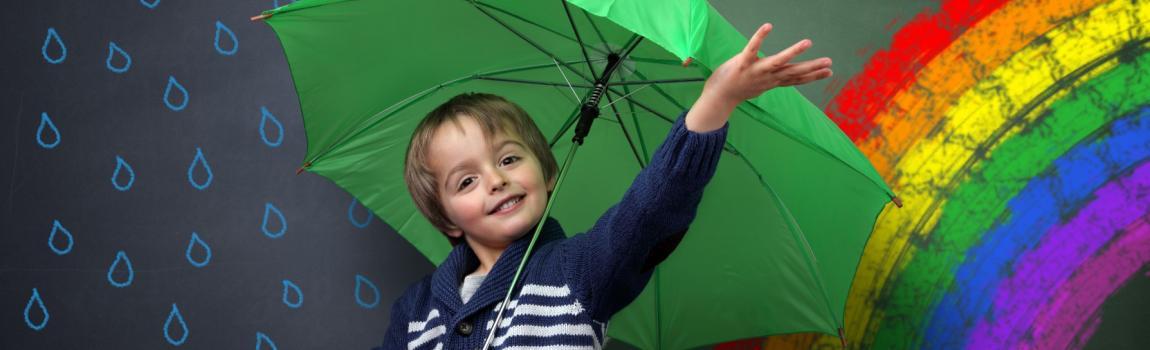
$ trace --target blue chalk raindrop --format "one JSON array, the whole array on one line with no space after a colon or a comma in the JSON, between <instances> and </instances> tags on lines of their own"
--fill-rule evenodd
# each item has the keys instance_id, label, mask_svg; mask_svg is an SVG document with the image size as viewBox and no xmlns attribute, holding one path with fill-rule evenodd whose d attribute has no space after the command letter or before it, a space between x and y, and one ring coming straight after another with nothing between
<instances>
[{"instance_id":1,"label":"blue chalk raindrop","mask_svg":"<svg viewBox=\"0 0 1150 350\"><path fill-rule=\"evenodd\" d=\"M42 46L42 55L49 63L58 64L64 61L67 56L67 49L57 31L52 26L48 30L46 37ZM55 58L49 56L49 47L51 43L55 43L55 46L58 48L59 56Z\"/></svg>"},{"instance_id":2,"label":"blue chalk raindrop","mask_svg":"<svg viewBox=\"0 0 1150 350\"><path fill-rule=\"evenodd\" d=\"M261 137L264 143L270 147L277 147L281 145L283 140L284 128L281 122L265 107L261 105L261 113L262 115L259 129ZM266 125L270 122L277 128L275 141L270 141L266 129Z\"/></svg>"},{"instance_id":3,"label":"blue chalk raindrop","mask_svg":"<svg viewBox=\"0 0 1150 350\"><path fill-rule=\"evenodd\" d=\"M221 22L218 19L215 23L216 28L214 42L215 48L217 52L223 55L233 55L237 52L239 44L238 40L233 31ZM229 37L232 44L230 49L228 50L223 49L220 45L221 32L225 34Z\"/></svg>"},{"instance_id":4,"label":"blue chalk raindrop","mask_svg":"<svg viewBox=\"0 0 1150 350\"><path fill-rule=\"evenodd\" d=\"M63 255L67 254L72 250L74 242L73 236L71 234L58 220L53 220L53 224L48 241L49 248L58 255ZM56 243L57 239L56 238L58 233L63 233L63 235L66 239L66 247L62 248L58 248Z\"/></svg>"},{"instance_id":5,"label":"blue chalk raindrop","mask_svg":"<svg viewBox=\"0 0 1150 350\"><path fill-rule=\"evenodd\" d=\"M134 276L134 270L130 261L130 260L123 250L117 252L115 261L111 265L108 270L107 277L109 283L116 287L121 288L128 286L133 282ZM122 263L126 269L127 275L126 281L116 281L113 276Z\"/></svg>"},{"instance_id":6,"label":"blue chalk raindrop","mask_svg":"<svg viewBox=\"0 0 1150 350\"><path fill-rule=\"evenodd\" d=\"M210 166L206 160L201 148L197 147L196 150L196 154L193 160L189 166L187 174L189 183L195 188L199 190L203 190L209 187L213 179L213 173ZM199 169L206 174L206 178L201 182L196 181L194 174L198 168Z\"/></svg>"},{"instance_id":7,"label":"blue chalk raindrop","mask_svg":"<svg viewBox=\"0 0 1150 350\"><path fill-rule=\"evenodd\" d=\"M164 324L164 337L169 343L175 346L180 346L185 342L188 336L188 331L187 326L176 304L172 303L172 308ZM171 324L174 319L179 325L181 329L181 334L179 339L173 339L172 334Z\"/></svg>"},{"instance_id":8,"label":"blue chalk raindrop","mask_svg":"<svg viewBox=\"0 0 1150 350\"><path fill-rule=\"evenodd\" d=\"M132 62L130 55L115 43L110 41L109 44L109 50L106 62L106 67L113 72L120 74L128 71L131 66ZM113 64L114 58L117 56L122 57L123 64L119 67L117 67Z\"/></svg>"},{"instance_id":9,"label":"blue chalk raindrop","mask_svg":"<svg viewBox=\"0 0 1150 350\"><path fill-rule=\"evenodd\" d=\"M200 268L206 266L210 261L212 257L212 252L209 246L199 237L197 233L193 232L186 250L186 259L194 266ZM204 252L200 255L204 256L198 261L193 256L193 248L198 247Z\"/></svg>"},{"instance_id":10,"label":"blue chalk raindrop","mask_svg":"<svg viewBox=\"0 0 1150 350\"><path fill-rule=\"evenodd\" d=\"M357 303L362 307L370 309L378 306L380 299L380 293L376 285L366 278L358 274L356 276L355 298ZM363 295L365 289L370 291L373 297L371 302L364 302Z\"/></svg>"},{"instance_id":11,"label":"blue chalk raindrop","mask_svg":"<svg viewBox=\"0 0 1150 350\"><path fill-rule=\"evenodd\" d=\"M289 280L286 279L282 281L283 285L283 294L282 299L284 304L291 308L298 308L302 305L303 301L303 294L299 287L295 284ZM289 301L289 294L295 294L295 301Z\"/></svg>"},{"instance_id":12,"label":"blue chalk raindrop","mask_svg":"<svg viewBox=\"0 0 1150 350\"><path fill-rule=\"evenodd\" d=\"M358 202L354 197L349 205L348 212L348 216L349 220L354 226L362 229L367 227L371 223L373 216L371 211L365 207L361 206L357 206ZM366 213L366 217L363 221L356 220L354 212L357 207L362 207Z\"/></svg>"},{"instance_id":13,"label":"blue chalk raindrop","mask_svg":"<svg viewBox=\"0 0 1150 350\"><path fill-rule=\"evenodd\" d=\"M271 350L278 350L274 342L266 334L257 331L256 338L257 336L256 350L264 350L263 344L268 344Z\"/></svg>"},{"instance_id":14,"label":"blue chalk raindrop","mask_svg":"<svg viewBox=\"0 0 1150 350\"><path fill-rule=\"evenodd\" d=\"M37 288L32 288L32 295L29 300L24 309L24 319L27 325L34 330L39 331L45 327L50 317L47 309L43 303L41 296L38 292ZM32 318L31 312L34 305L38 307L41 315L41 321L37 324L32 322L31 318Z\"/></svg>"},{"instance_id":15,"label":"blue chalk raindrop","mask_svg":"<svg viewBox=\"0 0 1150 350\"><path fill-rule=\"evenodd\" d=\"M42 112L40 123L37 129L36 136L37 141L40 146L46 149L52 149L59 145L61 141L61 136L57 127L51 120L46 112ZM53 140L51 143L44 142L45 138L49 138ZM46 128L51 134L46 137L45 132Z\"/></svg>"},{"instance_id":16,"label":"blue chalk raindrop","mask_svg":"<svg viewBox=\"0 0 1150 350\"><path fill-rule=\"evenodd\" d=\"M189 101L189 96L187 91L173 76L169 76L168 83L165 89L163 98L166 106L173 111L181 111L186 107ZM182 96L180 105L173 104L171 101L171 92L173 88L177 88Z\"/></svg>"},{"instance_id":17,"label":"blue chalk raindrop","mask_svg":"<svg viewBox=\"0 0 1150 350\"><path fill-rule=\"evenodd\" d=\"M273 8L277 8L281 6L279 0L273 0ZM284 3L285 5L291 3L295 1L290 0L285 0Z\"/></svg>"},{"instance_id":18,"label":"blue chalk raindrop","mask_svg":"<svg viewBox=\"0 0 1150 350\"><path fill-rule=\"evenodd\" d=\"M270 238L280 238L285 234L287 227L287 222L282 212L271 203L267 202L265 205L265 211L262 222L261 228L264 234ZM275 232L270 231L268 226L269 218L273 214L277 217L279 224L279 230Z\"/></svg>"},{"instance_id":19,"label":"blue chalk raindrop","mask_svg":"<svg viewBox=\"0 0 1150 350\"><path fill-rule=\"evenodd\" d=\"M150 9L152 9L156 8L159 4L161 0L154 0L150 1L146 0L140 0L140 3L144 6Z\"/></svg>"},{"instance_id":20,"label":"blue chalk raindrop","mask_svg":"<svg viewBox=\"0 0 1150 350\"><path fill-rule=\"evenodd\" d=\"M135 173L131 166L121 157L117 154L116 159L117 164L111 178L111 182L116 189L120 191L126 191L130 189L134 183ZM122 183L119 179L123 176L122 173L126 173L127 178L126 183Z\"/></svg>"}]
</instances>

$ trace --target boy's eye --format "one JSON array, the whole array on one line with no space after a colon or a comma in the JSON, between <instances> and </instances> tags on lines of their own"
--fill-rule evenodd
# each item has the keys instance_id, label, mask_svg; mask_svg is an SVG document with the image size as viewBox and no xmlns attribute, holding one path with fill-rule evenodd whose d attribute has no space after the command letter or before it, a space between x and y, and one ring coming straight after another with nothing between
<instances>
[{"instance_id":1,"label":"boy's eye","mask_svg":"<svg viewBox=\"0 0 1150 350\"><path fill-rule=\"evenodd\" d=\"M473 181L473 177L467 177L461 181L459 186L458 189L461 190L465 188L470 185Z\"/></svg>"},{"instance_id":2,"label":"boy's eye","mask_svg":"<svg viewBox=\"0 0 1150 350\"><path fill-rule=\"evenodd\" d=\"M513 163L519 160L521 158L520 157L512 155L507 157L500 161L501 165L508 165Z\"/></svg>"}]
</instances>

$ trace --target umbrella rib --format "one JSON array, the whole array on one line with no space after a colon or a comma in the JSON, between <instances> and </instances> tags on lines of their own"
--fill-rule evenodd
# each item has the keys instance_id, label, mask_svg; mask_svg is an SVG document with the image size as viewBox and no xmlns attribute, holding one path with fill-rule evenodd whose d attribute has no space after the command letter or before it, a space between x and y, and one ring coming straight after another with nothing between
<instances>
[{"instance_id":1,"label":"umbrella rib","mask_svg":"<svg viewBox=\"0 0 1150 350\"><path fill-rule=\"evenodd\" d=\"M578 117L581 108L581 104L576 107L571 115L567 119L564 124L556 134L550 139L549 144L549 148L553 148L561 136L566 133L566 132Z\"/></svg>"},{"instance_id":2,"label":"umbrella rib","mask_svg":"<svg viewBox=\"0 0 1150 350\"><path fill-rule=\"evenodd\" d=\"M530 45L557 62L561 63L575 74L579 76L588 82L592 82L595 80L589 78L565 62L560 60L556 55L545 49L540 45L523 34L513 28L506 23L495 16L482 7L479 6L477 2L471 1L475 8L496 22L500 25L526 42Z\"/></svg>"},{"instance_id":3,"label":"umbrella rib","mask_svg":"<svg viewBox=\"0 0 1150 350\"><path fill-rule=\"evenodd\" d=\"M593 86L584 84L569 84L561 82L552 82L532 80L527 79L509 78L496 77L480 75L476 75L475 79L494 81L525 84L530 85L540 85L551 86L568 87L593 88Z\"/></svg>"},{"instance_id":4,"label":"umbrella rib","mask_svg":"<svg viewBox=\"0 0 1150 350\"><path fill-rule=\"evenodd\" d=\"M686 109L686 107L682 105L679 101L670 96L665 90L658 86L654 86L654 89L663 97L680 109ZM642 79L647 79L645 75L640 72L636 71L635 75Z\"/></svg>"},{"instance_id":5,"label":"umbrella rib","mask_svg":"<svg viewBox=\"0 0 1150 350\"><path fill-rule=\"evenodd\" d=\"M576 42L576 40L556 30L547 27L506 10L490 4L476 2L477 4L499 12L541 29L573 42ZM605 55L609 53L599 48L583 44L588 48L601 54Z\"/></svg>"},{"instance_id":6,"label":"umbrella rib","mask_svg":"<svg viewBox=\"0 0 1150 350\"><path fill-rule=\"evenodd\" d=\"M628 97L633 94L644 89L653 86L651 85L645 85L633 91L629 91L624 95L620 97L621 100ZM617 101L608 101L611 102L604 106L600 107L600 109L611 106Z\"/></svg>"},{"instance_id":7,"label":"umbrella rib","mask_svg":"<svg viewBox=\"0 0 1150 350\"><path fill-rule=\"evenodd\" d=\"M669 79L647 80L625 81L619 81L611 83L611 85L637 85L658 84L679 83L702 82L706 80L706 78L698 77L693 78L679 78Z\"/></svg>"},{"instance_id":8,"label":"umbrella rib","mask_svg":"<svg viewBox=\"0 0 1150 350\"><path fill-rule=\"evenodd\" d=\"M602 33L599 28L592 19L589 13L585 10L580 9L584 16L591 25L594 31L600 40L603 44L607 44L607 41ZM610 51L609 47L606 48Z\"/></svg>"},{"instance_id":9,"label":"umbrella rib","mask_svg":"<svg viewBox=\"0 0 1150 350\"><path fill-rule=\"evenodd\" d=\"M638 119L635 112L635 107L633 103L628 100L629 111L631 111L630 116L636 132L642 152L645 161L649 162L650 158L643 135L642 129L639 125ZM627 94L623 96L628 96L633 93L627 85L622 86L623 90ZM625 76L620 78L625 81ZM616 102L611 101L611 105Z\"/></svg>"},{"instance_id":10,"label":"umbrella rib","mask_svg":"<svg viewBox=\"0 0 1150 350\"><path fill-rule=\"evenodd\" d=\"M630 112L630 116L633 124L634 124L636 133L638 137L644 160L648 162L650 161L650 155L646 147L645 141L635 111L635 105L631 100L627 99ZM637 41L641 37L637 34L633 34L624 45L624 47L629 47L633 45L638 46ZM630 95L633 93L627 85L622 85L622 89L626 94L622 95L625 97ZM627 81L625 76L619 75L620 81L625 82ZM628 55L628 59L634 60L633 56ZM613 105L615 101L610 101L609 105ZM598 30L593 21L592 26ZM632 72L638 74L637 69Z\"/></svg>"},{"instance_id":11,"label":"umbrella rib","mask_svg":"<svg viewBox=\"0 0 1150 350\"><path fill-rule=\"evenodd\" d=\"M571 81L567 77L561 66L556 62L553 61L557 69L561 74L574 96L574 101L578 106L580 98L572 85ZM587 63L590 64L590 62Z\"/></svg>"},{"instance_id":12,"label":"umbrella rib","mask_svg":"<svg viewBox=\"0 0 1150 350\"><path fill-rule=\"evenodd\" d=\"M478 74L479 75L490 76L514 73L536 69L548 68L554 65L561 64L568 65L583 62L582 60L574 60L563 62L556 62L553 58L550 63L528 65L497 70ZM602 59L595 59L591 62L605 61L608 59L604 58Z\"/></svg>"},{"instance_id":13,"label":"umbrella rib","mask_svg":"<svg viewBox=\"0 0 1150 350\"><path fill-rule=\"evenodd\" d=\"M568 5L566 0L559 0L563 6L566 16L580 48L584 59L588 61L587 64L589 71L594 79L598 81L598 77L593 67L590 62L590 59L586 51L584 43L573 19Z\"/></svg>"},{"instance_id":14,"label":"umbrella rib","mask_svg":"<svg viewBox=\"0 0 1150 350\"><path fill-rule=\"evenodd\" d=\"M633 50L637 48L638 45L642 42L644 38L635 33L630 40L629 38L630 45L626 49L626 51L619 55L619 60L623 60L628 58Z\"/></svg>"},{"instance_id":15,"label":"umbrella rib","mask_svg":"<svg viewBox=\"0 0 1150 350\"><path fill-rule=\"evenodd\" d=\"M623 122L617 107L614 106L614 101L609 92L605 94L610 103L608 104L614 112L616 119L635 158L641 169L646 167L644 160L640 155L628 131Z\"/></svg>"},{"instance_id":16,"label":"umbrella rib","mask_svg":"<svg viewBox=\"0 0 1150 350\"><path fill-rule=\"evenodd\" d=\"M584 84L576 84L560 82L553 82L514 78L495 77L487 75L476 75L475 78L483 80L499 81L504 82L520 83L534 85L542 85L568 87L593 88L595 86ZM667 79L659 80L637 81L615 82L610 85L647 85L665 83L699 82L705 80L702 78L683 78L681 79Z\"/></svg>"},{"instance_id":17,"label":"umbrella rib","mask_svg":"<svg viewBox=\"0 0 1150 350\"><path fill-rule=\"evenodd\" d=\"M670 66L674 66L681 67L683 63L678 61L673 60L650 58L644 57L632 56L631 58L633 61L640 62L658 64ZM695 65L696 64L693 60L692 63L687 66Z\"/></svg>"},{"instance_id":18,"label":"umbrella rib","mask_svg":"<svg viewBox=\"0 0 1150 350\"><path fill-rule=\"evenodd\" d=\"M668 122L674 124L675 120L668 117L662 113L655 110L637 101L630 97L625 97L624 99L635 105L640 107L642 109L647 111ZM623 94L616 90L612 89L607 90L623 97Z\"/></svg>"}]
</instances>

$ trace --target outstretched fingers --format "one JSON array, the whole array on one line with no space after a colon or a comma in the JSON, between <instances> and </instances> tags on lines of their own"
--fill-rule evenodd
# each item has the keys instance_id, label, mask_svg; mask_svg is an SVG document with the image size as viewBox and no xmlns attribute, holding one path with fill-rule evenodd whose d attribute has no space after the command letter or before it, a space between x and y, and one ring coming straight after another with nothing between
<instances>
[{"instance_id":1,"label":"outstretched fingers","mask_svg":"<svg viewBox=\"0 0 1150 350\"><path fill-rule=\"evenodd\" d=\"M779 86L793 86L806 84L817 80L821 80L829 77L833 75L833 71L828 67L796 76L786 78L779 83Z\"/></svg>"},{"instance_id":2,"label":"outstretched fingers","mask_svg":"<svg viewBox=\"0 0 1150 350\"><path fill-rule=\"evenodd\" d=\"M799 55L805 52L811 45L811 41L807 38L796 43L774 55L764 58L759 64L763 65L772 70L775 68L785 66L792 60Z\"/></svg>"},{"instance_id":3,"label":"outstretched fingers","mask_svg":"<svg viewBox=\"0 0 1150 350\"><path fill-rule=\"evenodd\" d=\"M766 23L759 27L759 28L748 42L741 55L749 59L753 59L758 58L758 52L760 49L762 42L774 26L770 23Z\"/></svg>"},{"instance_id":4,"label":"outstretched fingers","mask_svg":"<svg viewBox=\"0 0 1150 350\"><path fill-rule=\"evenodd\" d=\"M796 63L789 63L775 69L774 73L783 78L784 79L804 75L808 73L831 67L832 63L830 58L825 57Z\"/></svg>"}]
</instances>

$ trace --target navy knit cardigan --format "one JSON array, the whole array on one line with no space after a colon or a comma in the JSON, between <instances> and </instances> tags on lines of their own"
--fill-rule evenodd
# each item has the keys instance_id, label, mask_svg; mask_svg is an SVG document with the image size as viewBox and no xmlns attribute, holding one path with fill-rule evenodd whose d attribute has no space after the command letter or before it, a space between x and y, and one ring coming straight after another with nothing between
<instances>
[{"instance_id":1,"label":"navy knit cardigan","mask_svg":"<svg viewBox=\"0 0 1150 350\"><path fill-rule=\"evenodd\" d=\"M650 279L653 265L668 255L693 220L705 186L713 176L726 139L728 124L711 132L698 133L685 129L685 112L679 116L648 166L641 171L621 200L604 214L588 232L568 238L555 218L546 218L539 240L500 324L492 347L497 349L561 348L599 349L604 345L608 319L636 298ZM478 268L478 259L466 244L457 245L436 271L407 289L392 307L391 322L380 349L476 349L482 347L531 235L527 234L513 243L502 253L484 281L467 304L459 297L462 277Z\"/></svg>"}]
</instances>

